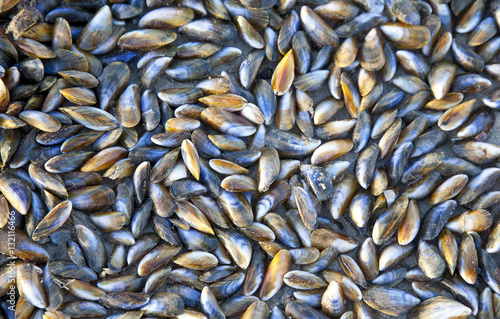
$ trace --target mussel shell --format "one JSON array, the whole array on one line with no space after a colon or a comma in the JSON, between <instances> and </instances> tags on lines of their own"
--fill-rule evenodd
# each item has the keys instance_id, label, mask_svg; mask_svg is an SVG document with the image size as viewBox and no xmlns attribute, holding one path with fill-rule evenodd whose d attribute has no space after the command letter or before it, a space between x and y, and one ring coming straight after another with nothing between
<instances>
[{"instance_id":1,"label":"mussel shell","mask_svg":"<svg viewBox=\"0 0 500 319\"><path fill-rule=\"evenodd\" d=\"M139 28L156 28L160 29L167 28L174 28L179 27L188 23L194 18L194 13L191 8L181 7L167 7L163 8L159 8L151 11L142 17L138 24Z\"/></svg>"},{"instance_id":2,"label":"mussel shell","mask_svg":"<svg viewBox=\"0 0 500 319\"><path fill-rule=\"evenodd\" d=\"M213 18L203 18L188 23L184 25L179 28L179 32L186 35L191 37L209 41L231 41L237 34L237 29L233 23L224 21Z\"/></svg>"},{"instance_id":3,"label":"mussel shell","mask_svg":"<svg viewBox=\"0 0 500 319\"><path fill-rule=\"evenodd\" d=\"M424 318L435 315L441 317L445 316L449 316L466 317L472 313L471 309L467 307L461 303L452 299L448 297L442 296L437 296L424 301L413 310L410 315L410 319L417 319Z\"/></svg>"},{"instance_id":4,"label":"mussel shell","mask_svg":"<svg viewBox=\"0 0 500 319\"><path fill-rule=\"evenodd\" d=\"M428 28L423 26L418 26L406 25L401 23L393 22L388 22L382 24L380 28L382 32L398 49L418 49L422 48L429 42L431 38L431 34Z\"/></svg>"},{"instance_id":5,"label":"mussel shell","mask_svg":"<svg viewBox=\"0 0 500 319\"><path fill-rule=\"evenodd\" d=\"M374 285L363 292L363 300L371 307L383 313L395 316L401 316L408 313L416 306L420 303L420 299L406 292L397 289Z\"/></svg>"}]
</instances>

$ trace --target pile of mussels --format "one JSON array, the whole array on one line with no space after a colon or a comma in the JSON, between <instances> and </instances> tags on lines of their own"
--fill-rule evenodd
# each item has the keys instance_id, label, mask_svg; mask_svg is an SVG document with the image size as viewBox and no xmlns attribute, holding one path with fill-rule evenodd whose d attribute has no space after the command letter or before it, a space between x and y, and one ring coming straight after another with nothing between
<instances>
[{"instance_id":1,"label":"pile of mussels","mask_svg":"<svg viewBox=\"0 0 500 319\"><path fill-rule=\"evenodd\" d=\"M0 0L0 10L7 23L0 35L0 265L0 318L138 318L217 319L229 317L314 319L333 318L500 318L500 232L499 209L500 147L494 142L495 110L500 109L500 72L499 51L500 2L483 0L156 0L64 0L44 0L32 5L13 0Z\"/></svg>"}]
</instances>

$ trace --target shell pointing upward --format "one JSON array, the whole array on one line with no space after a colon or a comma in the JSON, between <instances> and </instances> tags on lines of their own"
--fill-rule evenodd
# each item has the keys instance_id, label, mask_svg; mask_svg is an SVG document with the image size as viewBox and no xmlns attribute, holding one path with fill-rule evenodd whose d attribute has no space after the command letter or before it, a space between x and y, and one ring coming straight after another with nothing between
<instances>
[{"instance_id":1,"label":"shell pointing upward","mask_svg":"<svg viewBox=\"0 0 500 319\"><path fill-rule=\"evenodd\" d=\"M284 95L290 88L293 82L295 74L295 65L294 58L293 49L290 49L286 55L282 59L276 67L272 76L271 83L274 93L278 96Z\"/></svg>"}]
</instances>

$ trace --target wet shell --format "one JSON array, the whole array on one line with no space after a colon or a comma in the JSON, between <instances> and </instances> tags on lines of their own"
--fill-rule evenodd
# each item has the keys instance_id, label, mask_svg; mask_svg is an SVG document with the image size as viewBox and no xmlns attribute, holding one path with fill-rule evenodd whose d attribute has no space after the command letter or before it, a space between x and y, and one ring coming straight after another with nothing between
<instances>
[{"instance_id":1,"label":"wet shell","mask_svg":"<svg viewBox=\"0 0 500 319\"><path fill-rule=\"evenodd\" d=\"M311 159L311 164L319 164L330 161L343 155L350 151L353 147L352 141L348 139L342 139L338 140L334 140L326 143L317 148L313 153Z\"/></svg>"},{"instance_id":2,"label":"wet shell","mask_svg":"<svg viewBox=\"0 0 500 319\"><path fill-rule=\"evenodd\" d=\"M338 47L339 39L335 31L333 31L327 23L314 11L306 6L302 6L300 13L300 18L302 26L308 34L313 42L319 47L329 45L334 48Z\"/></svg>"},{"instance_id":3,"label":"wet shell","mask_svg":"<svg viewBox=\"0 0 500 319\"><path fill-rule=\"evenodd\" d=\"M151 11L144 15L140 20L138 24L139 28L146 28L163 29L174 28L182 26L190 22L194 17L194 13L191 8L179 7L167 7L163 8L159 8Z\"/></svg>"},{"instance_id":4,"label":"wet shell","mask_svg":"<svg viewBox=\"0 0 500 319\"><path fill-rule=\"evenodd\" d=\"M254 27L242 16L235 16L234 20L236 27L241 37L247 44L256 49L263 49L265 44L263 39Z\"/></svg>"},{"instance_id":5,"label":"wet shell","mask_svg":"<svg viewBox=\"0 0 500 319\"><path fill-rule=\"evenodd\" d=\"M454 78L458 70L457 66L449 61L444 60L432 68L428 76L430 86L436 99L442 99L448 92L450 88Z\"/></svg>"},{"instance_id":6,"label":"wet shell","mask_svg":"<svg viewBox=\"0 0 500 319\"><path fill-rule=\"evenodd\" d=\"M444 226L454 232L461 233L466 233L471 231L480 232L485 230L489 228L493 222L493 218L491 214L487 210L481 209L470 211L462 214L453 218Z\"/></svg>"},{"instance_id":7,"label":"wet shell","mask_svg":"<svg viewBox=\"0 0 500 319\"><path fill-rule=\"evenodd\" d=\"M336 281L332 281L328 286L322 297L321 302L322 310L330 317L334 316L338 316L344 312L344 301L343 290L340 284Z\"/></svg>"},{"instance_id":8,"label":"wet shell","mask_svg":"<svg viewBox=\"0 0 500 319\"><path fill-rule=\"evenodd\" d=\"M444 272L446 268L446 263L437 247L433 244L425 241L420 241L418 249L418 263L419 267L427 278L434 279L439 278Z\"/></svg>"},{"instance_id":9,"label":"wet shell","mask_svg":"<svg viewBox=\"0 0 500 319\"><path fill-rule=\"evenodd\" d=\"M41 130L47 132L56 132L61 128L61 124L58 120L47 114L39 111L27 110L19 113L18 117L22 120L28 124Z\"/></svg>"},{"instance_id":10,"label":"wet shell","mask_svg":"<svg viewBox=\"0 0 500 319\"><path fill-rule=\"evenodd\" d=\"M273 259L267 268L265 276L261 286L259 296L261 300L266 301L273 297L281 288L284 282L284 276L289 270L291 262L291 257L290 253L286 250L280 250Z\"/></svg>"},{"instance_id":11,"label":"wet shell","mask_svg":"<svg viewBox=\"0 0 500 319\"><path fill-rule=\"evenodd\" d=\"M379 245L383 243L389 239L397 230L403 221L409 202L408 197L406 196L401 196L388 208L382 213L376 221L373 227L372 236L375 243Z\"/></svg>"},{"instance_id":12,"label":"wet shell","mask_svg":"<svg viewBox=\"0 0 500 319\"><path fill-rule=\"evenodd\" d=\"M352 118L357 118L359 114L360 110L361 97L358 90L348 75L344 72L342 72L341 77L341 82L340 80L343 96L344 94L344 100L348 111Z\"/></svg>"},{"instance_id":13,"label":"wet shell","mask_svg":"<svg viewBox=\"0 0 500 319\"><path fill-rule=\"evenodd\" d=\"M179 28L179 32L191 37L211 41L218 41L222 40L227 41L231 41L237 34L237 30L234 24L230 22L226 22L212 18L205 18L196 20L184 25Z\"/></svg>"},{"instance_id":14,"label":"wet shell","mask_svg":"<svg viewBox=\"0 0 500 319\"><path fill-rule=\"evenodd\" d=\"M335 63L338 67L343 68L347 67L355 61L357 54L359 44L357 39L350 37L345 40L339 47L335 53L334 58Z\"/></svg>"},{"instance_id":15,"label":"wet shell","mask_svg":"<svg viewBox=\"0 0 500 319\"><path fill-rule=\"evenodd\" d=\"M452 43L452 51L454 59L461 67L467 71L472 72L482 72L484 68L484 61L482 57L475 52L468 46L462 42L456 39L454 39Z\"/></svg>"},{"instance_id":16,"label":"wet shell","mask_svg":"<svg viewBox=\"0 0 500 319\"><path fill-rule=\"evenodd\" d=\"M150 298L148 295L140 293L130 292L123 292L119 293L108 293L101 297L100 302L103 305L109 308L116 309L127 310L131 310L138 309L145 305L149 302Z\"/></svg>"},{"instance_id":17,"label":"wet shell","mask_svg":"<svg viewBox=\"0 0 500 319\"><path fill-rule=\"evenodd\" d=\"M476 164L481 164L489 162L494 159L499 157L499 153L500 149L495 145L490 143L470 141L455 145L454 150L459 155Z\"/></svg>"},{"instance_id":18,"label":"wet shell","mask_svg":"<svg viewBox=\"0 0 500 319\"><path fill-rule=\"evenodd\" d=\"M102 270L105 264L106 260L106 253L102 241L90 229L83 225L75 225L75 233L81 248L86 258L88 264L94 271L98 272Z\"/></svg>"},{"instance_id":19,"label":"wet shell","mask_svg":"<svg viewBox=\"0 0 500 319\"><path fill-rule=\"evenodd\" d=\"M311 242L312 246L317 248L323 250L329 247L332 247L338 250L339 253L345 253L350 251L354 249L358 246L358 241L355 239L346 235L324 228L320 228L311 233Z\"/></svg>"},{"instance_id":20,"label":"wet shell","mask_svg":"<svg viewBox=\"0 0 500 319\"><path fill-rule=\"evenodd\" d=\"M401 245L406 245L413 241L416 237L420 229L420 221L421 221L419 205L416 201L412 199L409 203L404 219L398 231L398 243Z\"/></svg>"},{"instance_id":21,"label":"wet shell","mask_svg":"<svg viewBox=\"0 0 500 319\"><path fill-rule=\"evenodd\" d=\"M282 59L274 70L273 75L271 81L272 88L275 94L279 96L284 95L290 88L294 80L295 70L295 66L293 50L291 49Z\"/></svg>"},{"instance_id":22,"label":"wet shell","mask_svg":"<svg viewBox=\"0 0 500 319\"><path fill-rule=\"evenodd\" d=\"M446 111L438 121L438 125L442 130L446 131L450 131L456 129L466 121L471 113L475 104L476 100L474 99L460 104Z\"/></svg>"},{"instance_id":23,"label":"wet shell","mask_svg":"<svg viewBox=\"0 0 500 319\"><path fill-rule=\"evenodd\" d=\"M222 109L211 107L209 107L202 112L201 116L202 120L206 122L210 126L222 132L222 133L231 134L240 137L248 136L255 133L256 129L252 123L240 117Z\"/></svg>"},{"instance_id":24,"label":"wet shell","mask_svg":"<svg viewBox=\"0 0 500 319\"><path fill-rule=\"evenodd\" d=\"M356 178L352 175L348 174L341 180L333 185L333 194L329 205L329 209L334 219L339 219L346 210L356 190L357 186Z\"/></svg>"},{"instance_id":25,"label":"wet shell","mask_svg":"<svg viewBox=\"0 0 500 319\"><path fill-rule=\"evenodd\" d=\"M11 174L7 173L2 173L0 176L0 190L7 200L16 210L18 212L23 215L26 215L31 204L31 193L27 185L19 178Z\"/></svg>"},{"instance_id":26,"label":"wet shell","mask_svg":"<svg viewBox=\"0 0 500 319\"><path fill-rule=\"evenodd\" d=\"M326 287L327 283L321 278L313 274L304 271L300 271L296 270L297 271L291 271L287 272L284 276L284 283L292 288L304 290L317 289L321 288Z\"/></svg>"},{"instance_id":27,"label":"wet shell","mask_svg":"<svg viewBox=\"0 0 500 319\"><path fill-rule=\"evenodd\" d=\"M468 176L464 174L459 174L450 178L441 184L433 193L429 201L430 204L438 204L454 197L464 188L468 181Z\"/></svg>"},{"instance_id":28,"label":"wet shell","mask_svg":"<svg viewBox=\"0 0 500 319\"><path fill-rule=\"evenodd\" d=\"M143 51L154 50L165 46L174 41L177 37L176 33L169 31L165 30L147 29L137 30L128 32L121 36L118 41L118 45L125 50L136 50Z\"/></svg>"},{"instance_id":29,"label":"wet shell","mask_svg":"<svg viewBox=\"0 0 500 319\"><path fill-rule=\"evenodd\" d=\"M377 71L383 68L385 62L385 58L382 37L381 32L377 29L372 29L366 36L360 50L360 63L363 69L367 71Z\"/></svg>"},{"instance_id":30,"label":"wet shell","mask_svg":"<svg viewBox=\"0 0 500 319\"><path fill-rule=\"evenodd\" d=\"M38 241L44 237L49 235L55 231L64 224L69 217L72 209L72 203L69 201L64 201L53 208L38 224L33 232L31 236L33 240Z\"/></svg>"},{"instance_id":31,"label":"wet shell","mask_svg":"<svg viewBox=\"0 0 500 319\"><path fill-rule=\"evenodd\" d=\"M437 316L440 318L467 318L472 312L472 310L461 303L452 299L446 297L440 296L435 297L425 301L415 308L410 315L410 319L420 319L427 318L430 316Z\"/></svg>"},{"instance_id":32,"label":"wet shell","mask_svg":"<svg viewBox=\"0 0 500 319\"><path fill-rule=\"evenodd\" d=\"M363 188L367 189L372 181L375 171L375 166L378 155L379 157L380 148L375 144L370 144L365 150L361 152L357 160L356 165L356 177L358 182Z\"/></svg>"},{"instance_id":33,"label":"wet shell","mask_svg":"<svg viewBox=\"0 0 500 319\"><path fill-rule=\"evenodd\" d=\"M65 113L77 122L86 127L93 130L102 131L108 131L118 127L118 123L116 119L112 115L107 112L97 108L81 106L82 107L67 107L59 109Z\"/></svg>"},{"instance_id":34,"label":"wet shell","mask_svg":"<svg viewBox=\"0 0 500 319\"><path fill-rule=\"evenodd\" d=\"M383 34L399 49L418 49L422 48L430 41L431 37L430 31L426 27L422 26L405 25L405 24L394 22L389 22L381 25L380 28Z\"/></svg>"},{"instance_id":35,"label":"wet shell","mask_svg":"<svg viewBox=\"0 0 500 319\"><path fill-rule=\"evenodd\" d=\"M363 300L371 307L383 313L394 316L401 316L408 313L416 306L420 303L420 300L414 296L401 290L375 285L363 292Z\"/></svg>"}]
</instances>

